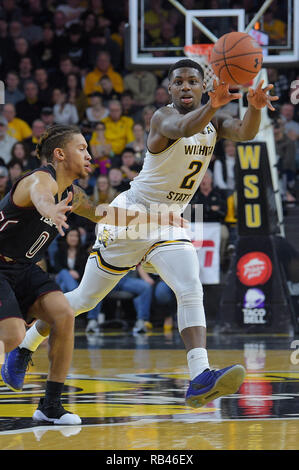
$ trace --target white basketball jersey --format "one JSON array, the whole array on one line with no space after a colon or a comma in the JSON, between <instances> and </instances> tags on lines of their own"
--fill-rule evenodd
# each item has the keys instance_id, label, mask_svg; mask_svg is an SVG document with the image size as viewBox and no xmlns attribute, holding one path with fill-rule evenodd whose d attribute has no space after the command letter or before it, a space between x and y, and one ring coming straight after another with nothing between
<instances>
[{"instance_id":1,"label":"white basketball jersey","mask_svg":"<svg viewBox=\"0 0 299 470\"><path fill-rule=\"evenodd\" d=\"M163 151L156 154L147 151L142 169L138 176L131 182L131 187L127 193L128 197L138 203L144 204L146 207L150 204L165 204L169 205L176 204L183 211L192 198L198 187L209 165L213 153L217 135L216 130L210 122L202 132L189 137L180 138Z\"/></svg>"}]
</instances>

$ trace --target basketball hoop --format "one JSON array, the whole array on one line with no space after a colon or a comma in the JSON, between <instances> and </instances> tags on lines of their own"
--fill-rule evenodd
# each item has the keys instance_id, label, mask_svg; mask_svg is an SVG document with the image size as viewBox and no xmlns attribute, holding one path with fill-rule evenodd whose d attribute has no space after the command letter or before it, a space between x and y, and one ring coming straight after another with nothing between
<instances>
[{"instance_id":1,"label":"basketball hoop","mask_svg":"<svg viewBox=\"0 0 299 470\"><path fill-rule=\"evenodd\" d=\"M214 44L195 44L184 46L184 52L186 56L195 61L203 68L205 76L204 81L206 85L206 91L210 91L213 90L213 84L214 80L219 81L212 68L210 64L210 59L212 51ZM233 87L229 87L242 91L253 85L253 80L245 85L236 85Z\"/></svg>"},{"instance_id":2,"label":"basketball hoop","mask_svg":"<svg viewBox=\"0 0 299 470\"><path fill-rule=\"evenodd\" d=\"M211 54L214 44L196 44L188 45L184 47L184 52L186 56L195 61L203 68L205 77L204 76L204 80L206 85L206 91L211 91L213 88L213 81L217 78L213 71L213 70L209 62Z\"/></svg>"}]
</instances>

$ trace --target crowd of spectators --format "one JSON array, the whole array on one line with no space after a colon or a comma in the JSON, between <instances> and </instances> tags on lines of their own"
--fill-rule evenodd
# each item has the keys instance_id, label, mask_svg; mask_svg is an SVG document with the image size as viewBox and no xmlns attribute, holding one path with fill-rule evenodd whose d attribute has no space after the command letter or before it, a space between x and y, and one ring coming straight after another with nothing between
<instances>
[{"instance_id":1,"label":"crowd of spectators","mask_svg":"<svg viewBox=\"0 0 299 470\"><path fill-rule=\"evenodd\" d=\"M36 145L42 133L53 123L74 124L80 127L89 145L89 150L93 158L93 174L77 182L97 204L111 202L115 196L129 188L130 182L141 170L146 150L146 144L151 118L156 109L169 103L167 71L127 70L124 58L124 27L128 19L128 1L107 0L31 0L25 1L3 0L0 10L0 74L5 86L5 98L0 117L0 200L9 191L18 177L44 164L36 156ZM221 223L221 256L223 260L233 249L236 241L236 217L234 203L235 178L234 173L236 145L229 141L219 141L210 168L190 204L204 203L204 221L217 221ZM295 187L299 164L299 122L298 107L290 102L290 85L292 80L299 79L298 70L281 72L276 69L268 69L269 81L275 84L274 93L279 95L280 101L276 113L270 113L273 122L283 199L289 203L295 203ZM64 291L72 290L80 280L86 259L94 238L94 224L80 217L71 215L71 229L65 238L58 237L49 251L45 266L54 274ZM182 17L164 0L152 0L146 3L145 18L145 33L148 44L176 46L182 44L181 25ZM166 313L165 328L170 328L175 314L175 300L171 291L157 276L150 276L139 267L135 274L126 280L127 289L133 289L137 320L150 321L150 307L144 312L147 301L140 300L136 280L143 282L143 296L146 291L159 303L171 306L170 311L163 307ZM274 39L285 32L283 26L284 16L274 1L270 16L264 15L264 27ZM248 12L255 12L262 2L258 0L244 1L211 0L209 8L246 7ZM93 312L89 312L88 320L94 320L101 311L101 305ZM195 0L181 0L187 9L195 8ZM219 35L227 31L227 24L218 21ZM206 2L196 0L196 8L206 7ZM214 18L206 19L206 26L211 27ZM229 110L238 117L238 107Z\"/></svg>"}]
</instances>

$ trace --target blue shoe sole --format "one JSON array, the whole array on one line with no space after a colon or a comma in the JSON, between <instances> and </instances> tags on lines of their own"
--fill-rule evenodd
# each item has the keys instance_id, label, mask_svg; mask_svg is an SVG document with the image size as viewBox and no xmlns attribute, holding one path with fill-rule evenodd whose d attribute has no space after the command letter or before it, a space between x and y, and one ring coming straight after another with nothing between
<instances>
[{"instance_id":1,"label":"blue shoe sole","mask_svg":"<svg viewBox=\"0 0 299 470\"><path fill-rule=\"evenodd\" d=\"M22 388L15 388L10 384L6 381L4 374L2 373L2 369L1 372L2 379L6 386L10 389L15 392L19 392L22 391Z\"/></svg>"},{"instance_id":2,"label":"blue shoe sole","mask_svg":"<svg viewBox=\"0 0 299 470\"><path fill-rule=\"evenodd\" d=\"M197 408L201 407L215 399L225 395L236 393L241 385L245 378L246 372L243 366L239 365L236 365L224 373L217 379L213 387L207 392L203 394L195 395L186 398L186 405L193 408Z\"/></svg>"}]
</instances>

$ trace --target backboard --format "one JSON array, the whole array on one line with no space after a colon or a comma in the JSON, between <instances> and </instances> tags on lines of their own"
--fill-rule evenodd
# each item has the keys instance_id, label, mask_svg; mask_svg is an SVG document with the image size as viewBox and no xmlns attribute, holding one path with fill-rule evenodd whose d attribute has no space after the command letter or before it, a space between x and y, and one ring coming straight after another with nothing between
<instances>
[{"instance_id":1,"label":"backboard","mask_svg":"<svg viewBox=\"0 0 299 470\"><path fill-rule=\"evenodd\" d=\"M264 67L278 66L293 67L299 67L299 0L287 0L280 2L273 0L259 0L248 2L249 11L242 8L237 8L239 2L235 2L236 8L229 9L221 8L197 9L193 7L197 4L212 5L213 1L205 2L199 2L191 0L129 0L129 22L126 33L126 64L128 68L163 69L180 59L185 57L183 47L193 43L215 43L219 37L226 33L233 31L246 32L254 36L263 47L264 55ZM274 10L275 18L275 25L269 15L269 10ZM221 0L217 0L213 3L221 5ZM257 4L256 11L251 5ZM158 17L162 22L157 26Z\"/></svg>"}]
</instances>

